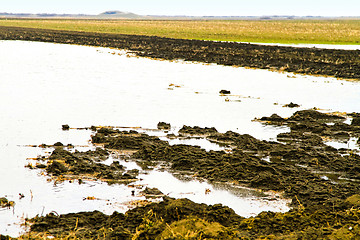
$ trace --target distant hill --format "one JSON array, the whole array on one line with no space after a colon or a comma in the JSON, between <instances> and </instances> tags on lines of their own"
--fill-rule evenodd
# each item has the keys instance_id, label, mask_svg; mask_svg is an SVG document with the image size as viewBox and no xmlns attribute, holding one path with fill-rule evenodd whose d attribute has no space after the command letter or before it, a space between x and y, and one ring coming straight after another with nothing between
<instances>
[{"instance_id":1,"label":"distant hill","mask_svg":"<svg viewBox=\"0 0 360 240\"><path fill-rule=\"evenodd\" d=\"M144 16L138 15L130 12L114 11L106 11L96 16L96 17L101 18L119 18L128 19L132 19L147 18Z\"/></svg>"}]
</instances>

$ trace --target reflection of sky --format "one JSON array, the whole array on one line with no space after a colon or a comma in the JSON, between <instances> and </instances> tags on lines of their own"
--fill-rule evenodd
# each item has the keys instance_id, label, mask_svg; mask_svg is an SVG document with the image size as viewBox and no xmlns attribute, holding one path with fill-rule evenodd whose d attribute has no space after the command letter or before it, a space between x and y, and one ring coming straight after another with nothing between
<instances>
[{"instance_id":1,"label":"reflection of sky","mask_svg":"<svg viewBox=\"0 0 360 240\"><path fill-rule=\"evenodd\" d=\"M206 15L227 16L252 16L273 15L322 16L359 16L360 2L357 0L345 0L341 1L333 0L307 0L299 1L277 0L245 0L224 0L220 1L216 0L174 0L170 1L166 0L134 0L130 1L120 0L56 0L34 0L30 1L26 0L1 0L1 12L50 13L75 13L98 14L102 12L110 10L129 11L137 14L150 15L187 15L202 16Z\"/></svg>"},{"instance_id":2,"label":"reflection of sky","mask_svg":"<svg viewBox=\"0 0 360 240\"><path fill-rule=\"evenodd\" d=\"M258 194L254 191L243 189L239 189L239 191L231 190L234 192L227 191L219 185L215 187L205 182L193 181L181 181L173 177L170 173L164 172L152 172L148 175L142 175L139 177L145 180L141 181L151 187L156 187L165 194L171 197L180 198L187 198L198 203L205 203L209 205L220 203L226 206L230 206L237 214L246 217L254 216L258 214L262 211L271 211L284 212L290 210L286 205L290 202L285 200L275 201L267 201L253 196ZM205 192L206 188L211 191L207 194Z\"/></svg>"}]
</instances>

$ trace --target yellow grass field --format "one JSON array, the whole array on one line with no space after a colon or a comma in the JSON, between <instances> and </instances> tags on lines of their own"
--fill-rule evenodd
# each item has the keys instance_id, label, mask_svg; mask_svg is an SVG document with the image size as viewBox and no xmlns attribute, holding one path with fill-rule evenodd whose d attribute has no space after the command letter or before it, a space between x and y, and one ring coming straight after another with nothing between
<instances>
[{"instance_id":1,"label":"yellow grass field","mask_svg":"<svg viewBox=\"0 0 360 240\"><path fill-rule=\"evenodd\" d=\"M95 20L61 19L0 19L0 26L14 26L62 30L107 33L125 34L148 35L175 38L226 41L251 42L272 43L301 43L324 44L360 44L360 20L274 20L258 21L242 20L236 21L232 20L224 21L201 21L191 20L187 21L179 20Z\"/></svg>"}]
</instances>

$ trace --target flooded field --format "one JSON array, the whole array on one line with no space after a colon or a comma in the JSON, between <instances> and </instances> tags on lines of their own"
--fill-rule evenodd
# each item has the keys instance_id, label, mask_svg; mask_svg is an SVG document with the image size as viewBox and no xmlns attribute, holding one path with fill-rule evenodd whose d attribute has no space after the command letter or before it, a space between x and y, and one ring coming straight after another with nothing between
<instances>
[{"instance_id":1,"label":"flooded field","mask_svg":"<svg viewBox=\"0 0 360 240\"><path fill-rule=\"evenodd\" d=\"M95 126L114 126L133 129L158 137L172 144L183 144L198 145L208 150L226 149L205 139L169 139L164 136L169 133L177 134L184 125L216 128L221 134L229 130L243 134L249 134L259 139L276 141L277 134L290 131L288 126L268 126L252 120L276 113L282 117L290 117L294 112L315 107L325 112L360 112L360 83L330 78L298 75L259 70L177 61L172 62L133 57L123 51L111 49L44 43L12 41L0 41L0 70L2 74L0 82L0 118L2 123L0 145L0 197L6 196L10 200L15 202L15 208L0 210L0 233L16 236L22 231L20 224L24 222L24 218L31 218L37 215L41 216L54 211L58 214L98 210L110 215L114 211L124 212L133 207L129 202L146 199L136 190L133 197L130 186L118 184L109 185L101 181L67 182L56 184L41 174L42 170L32 170L24 167L35 157L49 155L52 148L31 147L30 145L53 144L57 142L74 145L79 152L95 148L90 142L93 131L72 129L63 132L62 125L67 124L72 128L81 128ZM214 204L221 203L235 210L237 214L245 217L254 216L263 211L285 212L289 210L288 200L264 194L254 189L240 188L225 184L214 184L173 175L163 169L156 169L147 171L141 171L137 185L155 187L170 197L187 198L198 203ZM340 148L360 149L354 137L345 142L328 141L328 145ZM171 129L167 133L157 130L157 124L162 121L171 123ZM133 162L119 161L129 169L141 169ZM297 108L284 107L291 102L299 104ZM229 90L230 94L218 94L222 90ZM207 188L212 194L205 194Z\"/></svg>"}]
</instances>

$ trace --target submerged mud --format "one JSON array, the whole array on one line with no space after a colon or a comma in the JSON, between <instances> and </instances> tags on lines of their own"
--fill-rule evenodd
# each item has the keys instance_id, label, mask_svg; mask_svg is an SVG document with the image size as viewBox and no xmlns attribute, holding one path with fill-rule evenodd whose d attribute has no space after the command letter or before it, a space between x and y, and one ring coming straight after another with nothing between
<instances>
[{"instance_id":1,"label":"submerged mud","mask_svg":"<svg viewBox=\"0 0 360 240\"><path fill-rule=\"evenodd\" d=\"M129 50L138 56L156 58L171 60L181 59L187 61L194 61L208 63L214 63L223 65L247 67L283 71L295 73L306 74L321 75L349 79L360 79L360 61L359 57L360 50L340 50L308 48L300 48L273 46L228 42L221 42L194 40L175 39L150 36L96 33L68 31L0 26L0 40L16 40L35 41L108 47Z\"/></svg>"},{"instance_id":2,"label":"submerged mud","mask_svg":"<svg viewBox=\"0 0 360 240\"><path fill-rule=\"evenodd\" d=\"M254 217L244 218L237 215L229 208L219 204L213 205L198 204L186 199L172 199L164 196L156 189L144 189L145 194L163 197L164 201L133 209L124 214L116 213L108 216L96 211L92 212L60 215L50 214L44 217L31 218L31 234L49 234L57 237L76 236L80 238L96 238L101 235L108 239L185 239L186 235L190 239L255 239L259 238L282 239L337 239L341 238L354 239L360 237L360 197L359 192L360 176L359 172L360 159L359 150L337 149L326 144L329 139L339 140L350 137L360 137L360 128L358 121L359 114L327 114L312 110L296 111L290 118L283 118L276 114L255 120L270 125L288 125L291 132L278 134L276 142L259 140L247 134L241 134L234 132L219 133L216 129L184 126L176 137L182 137L182 133L189 137L203 137L210 141L228 146L232 151L207 151L197 146L181 145L172 145L156 137L134 131L122 131L115 129L99 128L92 137L93 143L101 145L108 151L118 151L131 150L126 156L129 160L138 161L141 166L165 165L172 171L211 181L218 181L265 190L281 191L284 196L291 199L292 210L284 213L263 212ZM49 158L70 160L75 157L58 147ZM51 165L44 169L52 174ZM353 118L349 124L344 121L349 117Z\"/></svg>"}]
</instances>

